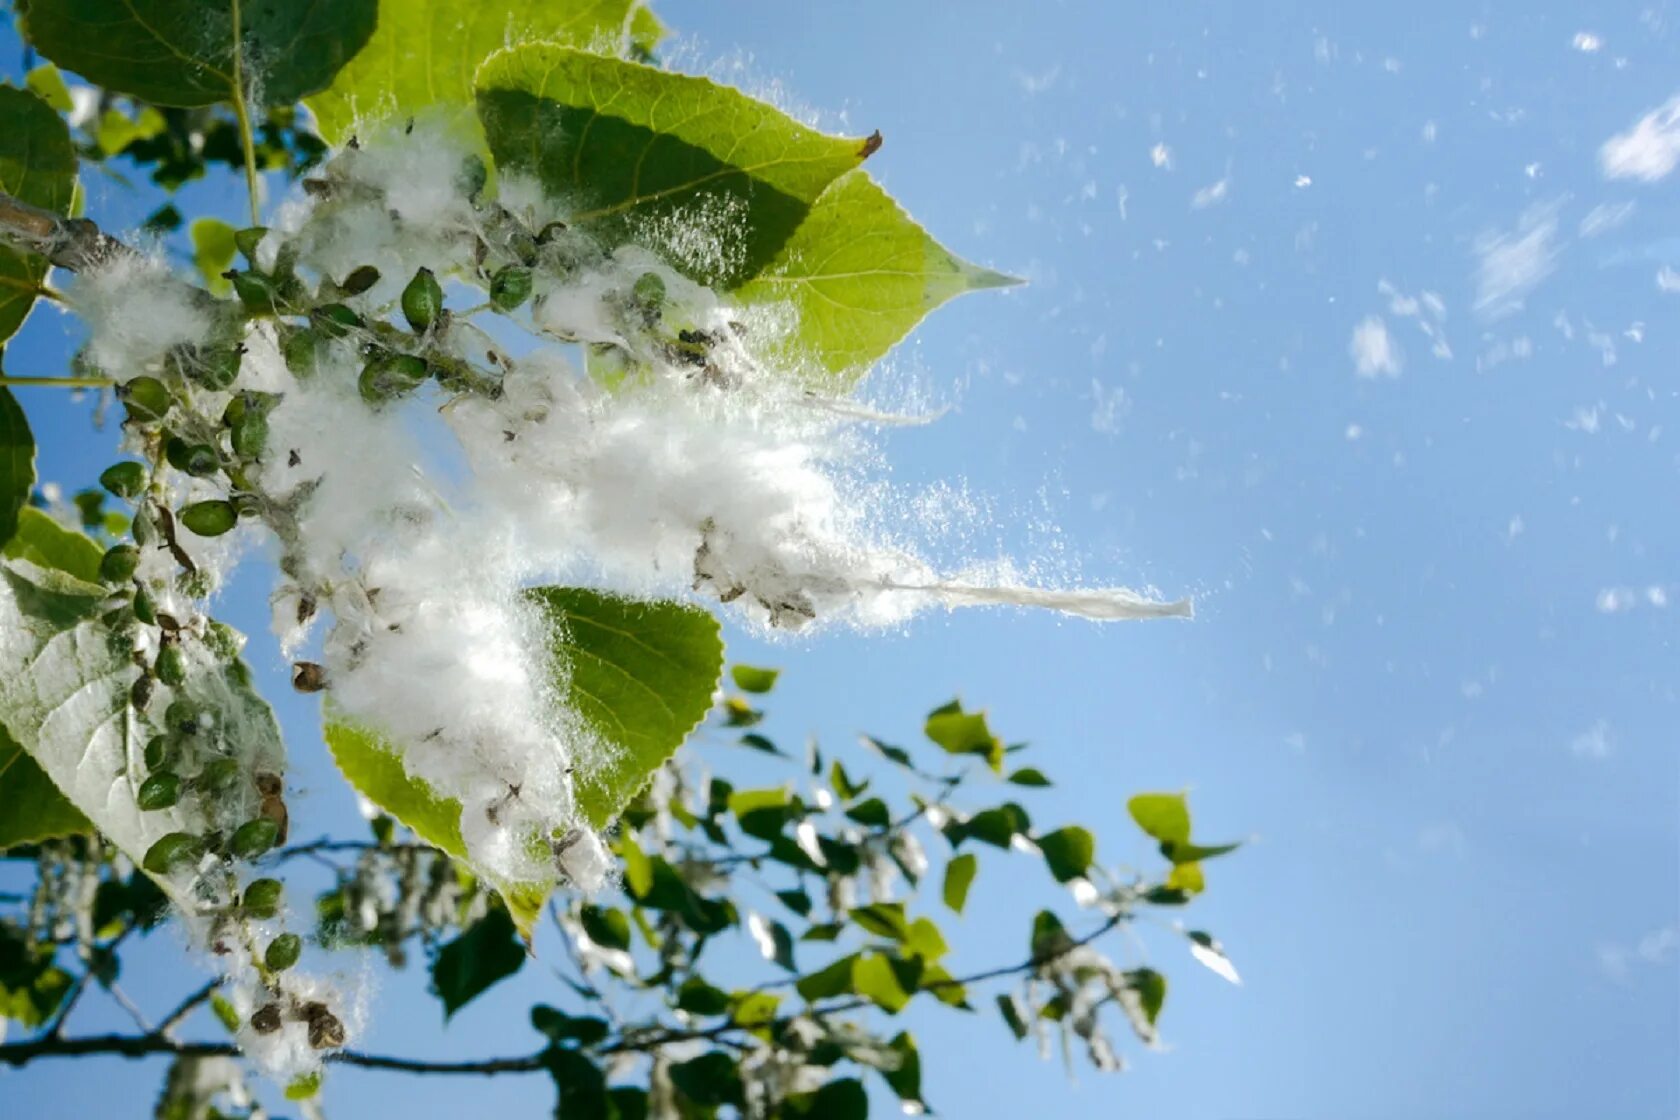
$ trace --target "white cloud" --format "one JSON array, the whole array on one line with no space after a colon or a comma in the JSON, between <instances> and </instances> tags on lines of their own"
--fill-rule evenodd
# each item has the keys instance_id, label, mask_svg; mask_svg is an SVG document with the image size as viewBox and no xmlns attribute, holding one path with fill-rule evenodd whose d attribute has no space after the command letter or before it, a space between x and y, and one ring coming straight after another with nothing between
<instances>
[{"instance_id":1,"label":"white cloud","mask_svg":"<svg viewBox=\"0 0 1680 1120\"><path fill-rule=\"evenodd\" d=\"M1601 203L1593 207L1580 221L1578 232L1584 238L1596 236L1619 226L1635 211L1636 204L1632 199L1615 203Z\"/></svg>"},{"instance_id":2,"label":"white cloud","mask_svg":"<svg viewBox=\"0 0 1680 1120\"><path fill-rule=\"evenodd\" d=\"M1403 367L1403 357L1397 344L1391 336L1383 319L1373 315L1368 316L1355 327L1349 345L1349 352L1354 361L1356 373L1365 378L1398 377Z\"/></svg>"},{"instance_id":3,"label":"white cloud","mask_svg":"<svg viewBox=\"0 0 1680 1120\"><path fill-rule=\"evenodd\" d=\"M1584 53L1594 53L1600 50L1604 44L1602 38L1596 34L1586 31L1577 32L1572 41L1572 45L1575 49Z\"/></svg>"},{"instance_id":4,"label":"white cloud","mask_svg":"<svg viewBox=\"0 0 1680 1120\"><path fill-rule=\"evenodd\" d=\"M1673 293L1680 292L1680 272L1664 264L1656 275L1656 283L1659 290L1665 293Z\"/></svg>"},{"instance_id":5,"label":"white cloud","mask_svg":"<svg viewBox=\"0 0 1680 1120\"><path fill-rule=\"evenodd\" d=\"M1596 945L1595 954L1599 970L1610 980L1619 984L1629 980L1633 969L1636 965L1661 968L1673 962L1680 947L1680 927L1669 925L1648 932L1631 946L1608 942Z\"/></svg>"},{"instance_id":6,"label":"white cloud","mask_svg":"<svg viewBox=\"0 0 1680 1120\"><path fill-rule=\"evenodd\" d=\"M1557 253L1554 244L1557 227L1557 202L1535 206L1523 215L1513 231L1482 234L1475 246L1478 262L1476 311L1488 317L1497 317L1522 307L1524 298L1554 269Z\"/></svg>"},{"instance_id":7,"label":"white cloud","mask_svg":"<svg viewBox=\"0 0 1680 1120\"><path fill-rule=\"evenodd\" d=\"M1607 179L1631 178L1652 182L1665 178L1680 162L1680 96L1676 96L1661 106L1645 114L1627 131L1613 136L1603 144L1600 150L1600 165Z\"/></svg>"},{"instance_id":8,"label":"white cloud","mask_svg":"<svg viewBox=\"0 0 1680 1120\"><path fill-rule=\"evenodd\" d=\"M1172 156L1171 149L1163 142L1158 142L1150 151L1151 161L1155 167L1168 170L1172 170Z\"/></svg>"}]
</instances>

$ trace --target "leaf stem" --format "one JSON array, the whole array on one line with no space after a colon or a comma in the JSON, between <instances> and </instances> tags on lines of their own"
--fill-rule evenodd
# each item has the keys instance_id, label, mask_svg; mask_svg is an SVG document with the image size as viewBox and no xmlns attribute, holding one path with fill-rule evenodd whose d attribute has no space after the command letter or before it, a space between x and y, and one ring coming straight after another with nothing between
<instances>
[{"instance_id":1,"label":"leaf stem","mask_svg":"<svg viewBox=\"0 0 1680 1120\"><path fill-rule=\"evenodd\" d=\"M110 387L113 383L111 378L92 376L17 376L0 374L0 386L42 386L68 388L89 388Z\"/></svg>"},{"instance_id":2,"label":"leaf stem","mask_svg":"<svg viewBox=\"0 0 1680 1120\"><path fill-rule=\"evenodd\" d=\"M250 219L253 226L260 224L260 190L254 150L254 140L243 73L243 47L240 0L231 0L232 35L234 44L233 59L233 106L239 130L248 192Z\"/></svg>"}]
</instances>

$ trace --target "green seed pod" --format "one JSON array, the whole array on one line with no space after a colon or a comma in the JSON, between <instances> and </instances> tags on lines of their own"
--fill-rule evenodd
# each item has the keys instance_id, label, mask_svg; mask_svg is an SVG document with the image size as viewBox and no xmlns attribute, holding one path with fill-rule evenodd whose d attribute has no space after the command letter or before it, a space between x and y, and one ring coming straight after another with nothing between
<instances>
[{"instance_id":1,"label":"green seed pod","mask_svg":"<svg viewBox=\"0 0 1680 1120\"><path fill-rule=\"evenodd\" d=\"M246 860L256 859L274 847L278 839L278 823L266 818L256 818L242 824L234 833L230 842L231 851L238 858Z\"/></svg>"},{"instance_id":2,"label":"green seed pod","mask_svg":"<svg viewBox=\"0 0 1680 1120\"><path fill-rule=\"evenodd\" d=\"M162 647L156 657L153 670L155 676L163 683L172 687L178 687L185 682L187 669L185 656L179 645L171 644Z\"/></svg>"},{"instance_id":3,"label":"green seed pod","mask_svg":"<svg viewBox=\"0 0 1680 1120\"><path fill-rule=\"evenodd\" d=\"M271 878L259 878L251 882L244 890L241 905L248 915L261 919L273 918L278 911L279 904L283 894L283 885L278 880Z\"/></svg>"},{"instance_id":4,"label":"green seed pod","mask_svg":"<svg viewBox=\"0 0 1680 1120\"><path fill-rule=\"evenodd\" d=\"M286 970L296 964L301 955L302 941L296 933L285 933L278 936L266 946L264 961L269 970L277 972Z\"/></svg>"},{"instance_id":5,"label":"green seed pod","mask_svg":"<svg viewBox=\"0 0 1680 1120\"><path fill-rule=\"evenodd\" d=\"M146 484L146 470L144 465L135 461L125 461L114 464L101 473L99 480L101 485L113 495L126 499L133 499L143 492Z\"/></svg>"},{"instance_id":6,"label":"green seed pod","mask_svg":"<svg viewBox=\"0 0 1680 1120\"><path fill-rule=\"evenodd\" d=\"M443 297L441 287L430 269L422 267L418 270L401 295L401 305L404 316L416 334L424 333L435 325L442 311Z\"/></svg>"},{"instance_id":7,"label":"green seed pod","mask_svg":"<svg viewBox=\"0 0 1680 1120\"><path fill-rule=\"evenodd\" d=\"M285 333L282 343L282 357L289 370L299 379L307 379L317 371L321 337L313 328L292 329Z\"/></svg>"},{"instance_id":8,"label":"green seed pod","mask_svg":"<svg viewBox=\"0 0 1680 1120\"><path fill-rule=\"evenodd\" d=\"M154 843L145 854L142 861L142 868L153 874L165 874L183 864L195 862L204 855L204 845L201 839L189 833L175 832L166 835Z\"/></svg>"},{"instance_id":9,"label":"green seed pod","mask_svg":"<svg viewBox=\"0 0 1680 1120\"><path fill-rule=\"evenodd\" d=\"M363 326L363 321L360 315L343 303L329 303L316 308L310 313L311 322L320 334L328 338L341 338L353 330Z\"/></svg>"},{"instance_id":10,"label":"green seed pod","mask_svg":"<svg viewBox=\"0 0 1680 1120\"><path fill-rule=\"evenodd\" d=\"M201 353L200 359L189 367L189 374L195 382L209 389L220 391L230 388L237 379L245 350L243 345L236 345L211 348Z\"/></svg>"},{"instance_id":11,"label":"green seed pod","mask_svg":"<svg viewBox=\"0 0 1680 1120\"><path fill-rule=\"evenodd\" d=\"M350 296L359 295L369 290L378 282L380 275L378 269L370 265L363 265L352 270L338 286L341 292Z\"/></svg>"},{"instance_id":12,"label":"green seed pod","mask_svg":"<svg viewBox=\"0 0 1680 1120\"><path fill-rule=\"evenodd\" d=\"M463 162L457 181L460 188L469 199L476 199L486 186L488 179L488 170L483 160L475 154L467 157Z\"/></svg>"},{"instance_id":13,"label":"green seed pod","mask_svg":"<svg viewBox=\"0 0 1680 1120\"><path fill-rule=\"evenodd\" d=\"M429 371L425 361L413 355L399 354L376 357L366 364L359 378L358 385L362 398L371 404L377 404L414 391L427 379Z\"/></svg>"},{"instance_id":14,"label":"green seed pod","mask_svg":"<svg viewBox=\"0 0 1680 1120\"><path fill-rule=\"evenodd\" d=\"M146 710L151 697L154 685L151 677L142 675L132 683L129 693L129 703L135 709L141 711ZM121 612L113 612L104 617L103 621L108 628L117 629L120 625L120 617L115 617Z\"/></svg>"},{"instance_id":15,"label":"green seed pod","mask_svg":"<svg viewBox=\"0 0 1680 1120\"><path fill-rule=\"evenodd\" d=\"M137 794L137 804L142 811L157 811L169 808L177 804L180 798L182 784L179 776L167 770L151 774L141 785Z\"/></svg>"},{"instance_id":16,"label":"green seed pod","mask_svg":"<svg viewBox=\"0 0 1680 1120\"><path fill-rule=\"evenodd\" d=\"M149 626L156 625L157 615L155 603L149 591L143 585L136 588L132 606L137 621Z\"/></svg>"},{"instance_id":17,"label":"green seed pod","mask_svg":"<svg viewBox=\"0 0 1680 1120\"><path fill-rule=\"evenodd\" d=\"M139 423L148 423L163 419L174 401L167 387L158 379L146 375L132 379L118 388L117 394L126 406L130 420Z\"/></svg>"},{"instance_id":18,"label":"green seed pod","mask_svg":"<svg viewBox=\"0 0 1680 1120\"><path fill-rule=\"evenodd\" d=\"M170 741L167 735L159 734L150 738L143 749L143 760L148 771L156 772L163 767L172 753Z\"/></svg>"},{"instance_id":19,"label":"green seed pod","mask_svg":"<svg viewBox=\"0 0 1680 1120\"><path fill-rule=\"evenodd\" d=\"M236 247L241 254L254 266L256 262L256 252L265 235L270 231L265 227L252 227L234 232L233 239Z\"/></svg>"},{"instance_id":20,"label":"green seed pod","mask_svg":"<svg viewBox=\"0 0 1680 1120\"><path fill-rule=\"evenodd\" d=\"M231 281L236 294L247 310L254 314L262 315L276 313L279 293L273 281L263 274L247 271L231 271L223 275Z\"/></svg>"},{"instance_id":21,"label":"green seed pod","mask_svg":"<svg viewBox=\"0 0 1680 1120\"><path fill-rule=\"evenodd\" d=\"M530 297L533 284L531 270L517 265L508 265L497 271L492 278L490 288L490 299L495 307L503 311L511 311L522 305Z\"/></svg>"},{"instance_id":22,"label":"green seed pod","mask_svg":"<svg viewBox=\"0 0 1680 1120\"><path fill-rule=\"evenodd\" d=\"M220 458L215 448L207 444L194 444L176 436L170 436L165 445L165 457L172 467L197 477L208 477L217 473L220 467Z\"/></svg>"},{"instance_id":23,"label":"green seed pod","mask_svg":"<svg viewBox=\"0 0 1680 1120\"><path fill-rule=\"evenodd\" d=\"M142 504L136 512L130 527L132 535L136 544L143 548L148 546L155 537L156 532L153 514L149 505Z\"/></svg>"},{"instance_id":24,"label":"green seed pod","mask_svg":"<svg viewBox=\"0 0 1680 1120\"><path fill-rule=\"evenodd\" d=\"M254 460L260 457L268 439L269 427L266 409L248 408L243 410L239 420L231 425L230 436L231 447L235 454L243 460Z\"/></svg>"},{"instance_id":25,"label":"green seed pod","mask_svg":"<svg viewBox=\"0 0 1680 1120\"><path fill-rule=\"evenodd\" d=\"M220 793L232 789L237 783L242 773L240 762L231 758L217 758L204 766L196 781L196 785L202 790L213 793Z\"/></svg>"},{"instance_id":26,"label":"green seed pod","mask_svg":"<svg viewBox=\"0 0 1680 1120\"><path fill-rule=\"evenodd\" d=\"M209 500L190 504L179 511L178 520L188 529L199 536L208 537L219 536L233 529L237 521L237 512L230 502L219 500Z\"/></svg>"},{"instance_id":27,"label":"green seed pod","mask_svg":"<svg viewBox=\"0 0 1680 1120\"><path fill-rule=\"evenodd\" d=\"M632 291L633 298L644 310L657 311L662 307L667 295L665 281L655 272L645 272L635 281Z\"/></svg>"},{"instance_id":28,"label":"green seed pod","mask_svg":"<svg viewBox=\"0 0 1680 1120\"><path fill-rule=\"evenodd\" d=\"M205 724L204 716L207 714L201 705L183 697L175 700L169 705L164 714L164 724L167 731L175 737L189 737L201 730Z\"/></svg>"},{"instance_id":29,"label":"green seed pod","mask_svg":"<svg viewBox=\"0 0 1680 1120\"><path fill-rule=\"evenodd\" d=\"M131 544L124 543L114 546L105 552L100 562L100 575L102 580L108 583L118 583L131 579L139 563L140 556L138 548Z\"/></svg>"}]
</instances>

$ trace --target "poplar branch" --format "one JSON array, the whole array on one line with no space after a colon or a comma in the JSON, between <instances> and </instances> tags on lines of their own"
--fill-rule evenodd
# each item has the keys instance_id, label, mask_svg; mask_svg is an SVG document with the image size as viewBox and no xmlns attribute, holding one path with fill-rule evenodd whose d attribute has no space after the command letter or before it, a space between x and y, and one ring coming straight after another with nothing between
<instances>
[{"instance_id":1,"label":"poplar branch","mask_svg":"<svg viewBox=\"0 0 1680 1120\"><path fill-rule=\"evenodd\" d=\"M43 257L53 265L73 271L83 271L123 257L138 256L136 250L102 232L93 221L81 218L66 218L0 191L0 241Z\"/></svg>"}]
</instances>

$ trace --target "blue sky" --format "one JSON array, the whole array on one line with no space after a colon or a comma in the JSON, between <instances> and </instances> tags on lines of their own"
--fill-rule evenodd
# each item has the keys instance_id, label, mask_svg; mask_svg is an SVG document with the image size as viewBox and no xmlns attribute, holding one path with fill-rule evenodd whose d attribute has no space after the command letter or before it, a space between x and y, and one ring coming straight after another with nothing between
<instances>
[{"instance_id":1,"label":"blue sky","mask_svg":"<svg viewBox=\"0 0 1680 1120\"><path fill-rule=\"evenodd\" d=\"M734 635L733 656L784 665L773 730L840 742L861 729L907 741L927 709L955 694L986 708L1005 737L1030 740L1059 784L1032 804L1036 820L1092 823L1109 859L1143 858L1123 803L1137 789L1189 787L1201 831L1253 841L1211 870L1198 922L1220 934L1246 982L1232 988L1163 937L1150 946L1172 982L1161 1053L1131 1053L1126 1075L1067 1074L1014 1043L994 1019L919 1012L927 1097L946 1116L1372 1117L1673 1117L1680 1113L1680 771L1675 737L1680 537L1673 498L1680 459L1680 259L1675 136L1661 109L1680 89L1680 7L1651 4L1330 4L885 3L665 2L679 65L724 76L838 127L885 134L872 170L947 245L1032 284L962 300L931 319L879 379L883 398L916 381L953 406L941 422L887 439L895 478L907 488L956 477L995 513L979 541L1062 573L1196 597L1195 622L1093 626L1030 614L972 613L919 621L899 634L827 634L771 646ZM417 970L384 981L371 1050L510 1054L531 1046L519 1013L549 982L531 968L440 1031ZM332 1115L539 1115L553 1093L540 1079L470 1083L334 1071ZM6 1073L1 1091L28 1116L143 1113L162 1068L107 1061ZM1026 913L1007 884L984 879L955 936L965 966L1020 956ZM280 691L282 665L266 645L254 655L277 695L318 821L348 818L306 705ZM37 395L45 475L79 485L107 461L80 408ZM154 938L129 965L134 993L161 1008L192 981L168 936ZM53 372L63 328L43 315L6 355L11 373ZM150 206L95 183L89 213L121 228ZM241 198L225 185L193 187L190 202L236 221ZM232 616L261 632L259 610Z\"/></svg>"}]
</instances>

